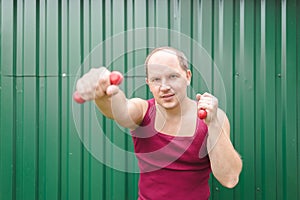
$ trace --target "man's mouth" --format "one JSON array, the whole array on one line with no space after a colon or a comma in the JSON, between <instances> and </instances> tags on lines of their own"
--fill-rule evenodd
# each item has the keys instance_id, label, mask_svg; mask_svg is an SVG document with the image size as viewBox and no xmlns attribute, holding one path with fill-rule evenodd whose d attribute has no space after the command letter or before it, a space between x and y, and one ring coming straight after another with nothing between
<instances>
[{"instance_id":1,"label":"man's mouth","mask_svg":"<svg viewBox=\"0 0 300 200\"><path fill-rule=\"evenodd\" d=\"M160 96L162 97L160 98L165 99L169 99L173 97L174 96L176 95L174 94L165 94Z\"/></svg>"}]
</instances>

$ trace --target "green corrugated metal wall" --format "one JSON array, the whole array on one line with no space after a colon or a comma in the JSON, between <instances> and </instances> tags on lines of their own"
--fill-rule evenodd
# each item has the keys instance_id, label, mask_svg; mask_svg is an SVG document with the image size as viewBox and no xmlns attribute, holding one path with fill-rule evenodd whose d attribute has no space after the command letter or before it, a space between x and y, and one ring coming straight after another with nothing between
<instances>
[{"instance_id":1,"label":"green corrugated metal wall","mask_svg":"<svg viewBox=\"0 0 300 200\"><path fill-rule=\"evenodd\" d=\"M300 77L299 73L300 43L300 2L296 0L269 1L219 0L148 0L102 0L46 0L42 1L28 0L0 0L1 15L0 66L0 132L0 199L45 199L49 200L58 199L137 199L137 186L136 161L131 159L133 149L128 130L124 130L111 121L102 117L91 103L80 106L72 103L72 95L76 79L91 66L104 65L134 75L121 86L131 95L148 98L149 93L142 81L143 71L139 70L150 48L155 46L170 45L181 48L193 62L198 56L191 44L192 40L202 46L216 63L206 66L209 76L206 81L194 69L193 89L201 92L208 90L217 96L226 90L226 98L220 101L221 107L225 109L231 121L231 134L233 143L243 158L244 166L239 185L233 190L223 188L212 178L210 182L212 191L211 199L268 199L300 199L300 138L299 133L300 115ZM101 129L108 140L103 137L97 138ZM185 38L191 38L190 45L186 44ZM218 73L223 81L220 85Z\"/></svg>"}]
</instances>

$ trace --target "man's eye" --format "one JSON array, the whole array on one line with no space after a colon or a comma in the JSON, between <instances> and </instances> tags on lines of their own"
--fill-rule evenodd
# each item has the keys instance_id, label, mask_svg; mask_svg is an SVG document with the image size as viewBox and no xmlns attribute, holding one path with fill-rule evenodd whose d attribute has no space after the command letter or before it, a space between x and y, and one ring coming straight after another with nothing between
<instances>
[{"instance_id":1,"label":"man's eye","mask_svg":"<svg viewBox=\"0 0 300 200\"><path fill-rule=\"evenodd\" d=\"M160 81L160 78L155 78L151 79L152 82L156 82Z\"/></svg>"},{"instance_id":2,"label":"man's eye","mask_svg":"<svg viewBox=\"0 0 300 200\"><path fill-rule=\"evenodd\" d=\"M169 78L174 79L178 77L178 75L174 74L173 74L169 76L171 77Z\"/></svg>"}]
</instances>

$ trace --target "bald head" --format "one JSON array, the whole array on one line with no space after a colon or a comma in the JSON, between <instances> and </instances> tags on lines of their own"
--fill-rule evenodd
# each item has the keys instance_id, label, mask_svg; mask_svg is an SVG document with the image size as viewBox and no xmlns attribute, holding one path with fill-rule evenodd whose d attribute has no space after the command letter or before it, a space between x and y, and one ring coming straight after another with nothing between
<instances>
[{"instance_id":1,"label":"bald head","mask_svg":"<svg viewBox=\"0 0 300 200\"><path fill-rule=\"evenodd\" d=\"M148 76L148 65L151 64L159 64L163 66L167 66L170 64L174 65L178 65L185 71L189 70L188 69L188 63L186 58L184 54L180 51L174 48L170 47L161 47L154 49L147 57L145 62L146 72L147 78Z\"/></svg>"}]
</instances>

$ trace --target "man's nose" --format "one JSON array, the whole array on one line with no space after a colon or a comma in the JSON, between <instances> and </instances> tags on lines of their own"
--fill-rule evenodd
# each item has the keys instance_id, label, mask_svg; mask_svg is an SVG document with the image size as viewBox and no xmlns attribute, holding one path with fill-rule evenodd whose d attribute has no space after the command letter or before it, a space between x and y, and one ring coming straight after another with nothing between
<instances>
[{"instance_id":1,"label":"man's nose","mask_svg":"<svg viewBox=\"0 0 300 200\"><path fill-rule=\"evenodd\" d=\"M167 81L166 80L162 80L160 88L160 90L165 91L165 90L169 90L171 88Z\"/></svg>"}]
</instances>

